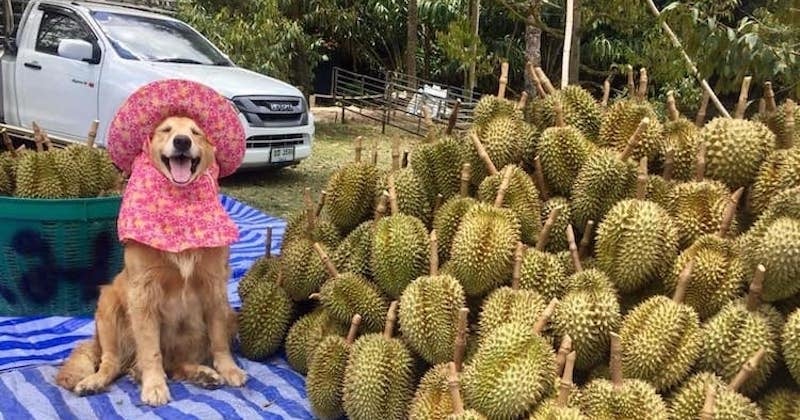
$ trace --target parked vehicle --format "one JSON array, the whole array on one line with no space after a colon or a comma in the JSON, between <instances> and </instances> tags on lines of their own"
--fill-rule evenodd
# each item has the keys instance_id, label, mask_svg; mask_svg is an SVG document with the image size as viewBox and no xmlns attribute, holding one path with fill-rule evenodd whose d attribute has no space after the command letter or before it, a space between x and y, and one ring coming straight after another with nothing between
<instances>
[{"instance_id":1,"label":"parked vehicle","mask_svg":"<svg viewBox=\"0 0 800 420\"><path fill-rule=\"evenodd\" d=\"M152 81L167 78L190 79L210 86L231 100L240 113L240 120L245 129L247 147L242 168L294 165L310 155L315 129L314 118L302 93L290 84L238 67L219 49L192 27L170 16L136 7L99 1L33 0L27 4L15 33L11 32L6 18L7 37L0 63L0 87L3 99L1 115L4 123L30 129L34 121L56 136L76 141L84 141L91 122L98 119L100 123L96 144L103 146L108 125L119 106L137 88ZM6 16L11 16L10 2L6 1Z\"/></svg>"}]
</instances>

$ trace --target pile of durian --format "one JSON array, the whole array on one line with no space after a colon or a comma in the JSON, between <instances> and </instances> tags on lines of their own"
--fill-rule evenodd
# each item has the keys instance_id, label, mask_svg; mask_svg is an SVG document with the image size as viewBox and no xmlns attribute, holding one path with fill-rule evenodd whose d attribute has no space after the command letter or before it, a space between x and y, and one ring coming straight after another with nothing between
<instances>
[{"instance_id":1,"label":"pile of durian","mask_svg":"<svg viewBox=\"0 0 800 420\"><path fill-rule=\"evenodd\" d=\"M0 196L8 196L33 199L62 199L89 198L120 195L122 187L122 175L113 163L105 149L97 148L93 145L97 127L96 122L92 127L86 144L77 143L63 148L54 148L46 133L34 123L34 141L37 149L30 149L23 147L15 148L7 132L2 133L5 151L0 152Z\"/></svg>"},{"instance_id":2,"label":"pile of durian","mask_svg":"<svg viewBox=\"0 0 800 420\"><path fill-rule=\"evenodd\" d=\"M362 160L362 140L357 138L355 160L335 171L316 205L307 188L304 208L289 217L280 256L268 254L256 262L241 282L240 352L252 360L264 360L283 349L292 368L307 376L307 394L315 417L362 419L800 419L800 147L800 129L794 129L800 110L791 99L777 106L769 83L759 113L745 119L746 87L734 116L704 120L705 104L696 123L680 114L670 93L664 119L647 98L647 72L641 68L637 87L630 69L628 95L608 102L608 90L600 102L580 86L555 89L541 70L531 67L540 94L536 100L505 100L505 77L496 96L483 97L474 110L474 123L467 132L436 131L406 160L393 143L391 169L377 167L377 145L369 162Z\"/></svg>"}]
</instances>

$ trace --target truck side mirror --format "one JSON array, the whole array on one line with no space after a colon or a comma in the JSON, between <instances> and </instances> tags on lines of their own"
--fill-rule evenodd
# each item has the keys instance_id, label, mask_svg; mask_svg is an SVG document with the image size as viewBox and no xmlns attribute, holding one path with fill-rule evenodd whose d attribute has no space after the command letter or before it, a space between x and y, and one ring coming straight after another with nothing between
<instances>
[{"instance_id":1,"label":"truck side mirror","mask_svg":"<svg viewBox=\"0 0 800 420\"><path fill-rule=\"evenodd\" d=\"M95 48L91 43L84 40L76 39L64 39L59 42L58 51L59 56L66 58L80 61L84 61L95 64L100 61L96 58Z\"/></svg>"}]
</instances>

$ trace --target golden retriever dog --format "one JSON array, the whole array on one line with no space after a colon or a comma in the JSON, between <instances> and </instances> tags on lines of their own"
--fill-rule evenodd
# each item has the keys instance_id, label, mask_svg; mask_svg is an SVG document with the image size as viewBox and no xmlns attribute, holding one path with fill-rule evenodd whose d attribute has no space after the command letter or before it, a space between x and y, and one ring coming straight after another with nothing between
<instances>
[{"instance_id":1,"label":"golden retriever dog","mask_svg":"<svg viewBox=\"0 0 800 420\"><path fill-rule=\"evenodd\" d=\"M230 272L228 264L229 247L191 249L177 253L166 252L132 240L124 244L124 267L111 284L102 286L95 315L96 331L92 339L78 345L57 374L56 383L81 396L100 392L127 371L141 384L141 401L149 405L163 405L171 399L166 379L186 380L208 389L224 385L241 386L246 382L246 373L237 366L230 351L230 344L236 333L236 317L228 302L226 287ZM203 132L192 119L183 117L168 117L157 127L150 141L149 157L153 166L175 185L189 185L204 174L215 158L213 148ZM187 215L185 222L191 224L195 215Z\"/></svg>"}]
</instances>

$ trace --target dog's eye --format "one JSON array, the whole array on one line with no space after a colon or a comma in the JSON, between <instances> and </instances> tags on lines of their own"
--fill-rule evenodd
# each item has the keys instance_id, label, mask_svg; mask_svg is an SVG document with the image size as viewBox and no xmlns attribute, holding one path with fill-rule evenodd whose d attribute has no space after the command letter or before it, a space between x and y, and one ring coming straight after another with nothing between
<instances>
[{"instance_id":1,"label":"dog's eye","mask_svg":"<svg viewBox=\"0 0 800 420\"><path fill-rule=\"evenodd\" d=\"M164 133L168 133L168 132L172 131L172 127L171 126L167 126L163 128L160 131Z\"/></svg>"},{"instance_id":2,"label":"dog's eye","mask_svg":"<svg viewBox=\"0 0 800 420\"><path fill-rule=\"evenodd\" d=\"M201 133L196 128L192 128L191 131L193 135L197 136L201 136Z\"/></svg>"}]
</instances>

